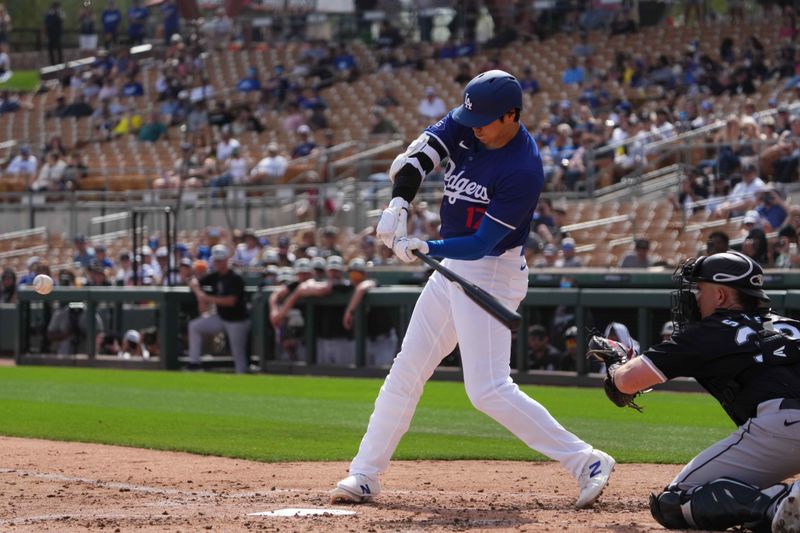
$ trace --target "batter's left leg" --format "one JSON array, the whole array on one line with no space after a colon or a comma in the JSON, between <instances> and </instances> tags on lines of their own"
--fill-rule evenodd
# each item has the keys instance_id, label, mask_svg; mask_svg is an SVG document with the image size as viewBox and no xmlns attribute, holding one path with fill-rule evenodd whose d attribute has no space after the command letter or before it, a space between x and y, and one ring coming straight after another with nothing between
<instances>
[{"instance_id":1,"label":"batter's left leg","mask_svg":"<svg viewBox=\"0 0 800 533\"><path fill-rule=\"evenodd\" d=\"M417 301L399 353L377 397L374 410L356 456L351 463L350 472L374 476L386 470L397 445L409 426L425 384L443 358L455 348L456 339L449 299L449 283L437 273L430 278Z\"/></svg>"},{"instance_id":2,"label":"batter's left leg","mask_svg":"<svg viewBox=\"0 0 800 533\"><path fill-rule=\"evenodd\" d=\"M331 493L331 501L336 502L365 502L380 494L381 488L378 475L385 470L401 438L408 429L425 383L443 358L456 346L456 336L449 306L447 282L437 272L428 281L415 306L400 352L397 356L375 402L375 407L358 451L350 466L350 475L338 483Z\"/></svg>"}]
</instances>

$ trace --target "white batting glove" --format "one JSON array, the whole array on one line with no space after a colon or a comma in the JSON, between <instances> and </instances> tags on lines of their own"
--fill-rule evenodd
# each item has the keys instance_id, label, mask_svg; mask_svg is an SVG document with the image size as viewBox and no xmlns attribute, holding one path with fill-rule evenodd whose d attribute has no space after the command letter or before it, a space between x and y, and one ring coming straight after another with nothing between
<instances>
[{"instance_id":1,"label":"white batting glove","mask_svg":"<svg viewBox=\"0 0 800 533\"><path fill-rule=\"evenodd\" d=\"M416 238L411 238L404 237L397 239L393 248L395 255L402 261L408 263L415 261L416 257L412 252L416 250L426 254L429 252L429 247L426 241Z\"/></svg>"},{"instance_id":2,"label":"white batting glove","mask_svg":"<svg viewBox=\"0 0 800 533\"><path fill-rule=\"evenodd\" d=\"M380 219L376 227L376 234L387 247L393 248L394 244L398 239L406 237L407 228L406 228L409 204L407 201L400 197L395 197L390 202L388 207L383 211Z\"/></svg>"}]
</instances>

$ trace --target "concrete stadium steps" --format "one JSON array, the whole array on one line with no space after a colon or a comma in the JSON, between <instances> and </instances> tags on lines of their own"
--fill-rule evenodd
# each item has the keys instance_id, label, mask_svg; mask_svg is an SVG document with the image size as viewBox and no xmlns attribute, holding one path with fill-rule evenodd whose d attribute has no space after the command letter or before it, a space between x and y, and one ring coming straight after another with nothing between
<instances>
[{"instance_id":1,"label":"concrete stadium steps","mask_svg":"<svg viewBox=\"0 0 800 533\"><path fill-rule=\"evenodd\" d=\"M732 235L738 234L741 227L741 218L728 221L711 219L709 213L703 209L687 215L675 210L664 194L666 183L672 190L682 174L678 167L651 180L649 194L631 199L626 191L620 195L609 194L595 199L567 203L567 215L565 227L569 236L575 239L579 254L585 266L612 267L633 247L634 236L648 238L651 243L651 253L655 258L673 262L675 257L684 257L696 254L699 249L704 249L707 236L713 231L721 229ZM578 226L574 230L569 226Z\"/></svg>"}]
</instances>

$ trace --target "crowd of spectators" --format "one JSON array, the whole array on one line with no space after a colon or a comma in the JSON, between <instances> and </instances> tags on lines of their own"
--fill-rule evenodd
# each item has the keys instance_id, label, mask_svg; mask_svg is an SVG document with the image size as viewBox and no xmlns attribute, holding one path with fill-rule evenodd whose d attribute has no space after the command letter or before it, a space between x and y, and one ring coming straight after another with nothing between
<instances>
[{"instance_id":1,"label":"crowd of spectators","mask_svg":"<svg viewBox=\"0 0 800 533\"><path fill-rule=\"evenodd\" d=\"M708 53L698 41L687 43L685 48L670 54L653 55L645 51L616 50L610 69L597 68L591 34L583 33L563 73L562 83L579 87L578 101L566 99L551 101L547 118L535 126L535 135L545 161L548 190L559 191L607 185L657 156L650 144L712 124L719 118L726 119L726 125L719 133L703 140L720 145L711 159L703 162L703 168L727 178L742 158L763 155L767 158L787 155L768 151L787 127L788 115L782 116L787 104L796 101L795 44L793 36L784 38L777 53L767 50L756 35L724 37L717 53ZM770 110L755 109L755 102L749 99L735 115L720 117L715 113L715 101L722 96L752 96L762 84L780 78L782 87L769 101ZM796 179L796 164L780 162L777 166L763 169L782 181ZM778 32L792 36L797 33L794 11L786 8ZM779 116L762 116L755 111L770 111ZM538 86L533 82L529 91L535 93Z\"/></svg>"},{"instance_id":2,"label":"crowd of spectators","mask_svg":"<svg viewBox=\"0 0 800 533\"><path fill-rule=\"evenodd\" d=\"M102 31L99 41L93 11L87 7L80 10L81 48L96 55L94 63L85 68L69 70L58 86L55 106L45 115L54 120L67 118L88 119L87 134L68 150L80 152L85 143L132 136L143 142L155 143L176 138L182 141L173 169L152 182L156 188L184 186L221 188L231 184L276 183L284 176L287 159L319 156L334 143L335 135L329 127L328 106L319 91L337 81L354 81L359 76L359 67L347 43L331 43L321 40L307 40L290 69L278 64L270 73L260 72L252 66L235 87L225 88L218 95L209 80L205 62L207 50L222 46L238 34L232 22L221 7L213 16L190 25L180 34L178 25L169 22L176 8L174 0L161 5L166 48L157 52L155 60L145 61L130 55L130 45L152 37L145 34L146 21L153 13L136 1L127 14L127 37L121 34L123 16L110 0L101 15ZM10 161L24 152L31 153L31 147L21 143L18 152L4 162L4 173L19 178L27 189L56 191L80 187L80 182L59 177L66 153L42 175L34 162L20 172ZM263 133L268 129L266 114L275 110L280 110L281 118L268 126L281 129L297 142L286 146L269 145L264 153L248 153L236 138L248 132ZM14 111L29 104L13 95L4 93L0 99L0 113ZM55 1L46 15L47 21L73 16ZM141 81L143 68L156 70L155 87L145 87ZM385 117L376 128L383 133L397 132L397 128ZM59 39L53 38L52 61L61 61ZM43 163L50 155L33 151L33 158ZM0 48L0 77L4 71L4 49ZM231 98L234 91L249 98ZM223 142L231 145L229 150L219 150ZM73 158L86 162L78 154Z\"/></svg>"},{"instance_id":3,"label":"crowd of spectators","mask_svg":"<svg viewBox=\"0 0 800 533\"><path fill-rule=\"evenodd\" d=\"M67 12L55 1L51 7L62 18L78 17L86 49L96 42L96 63L63 81L66 88L50 115L54 117L90 117L90 140L106 140L135 134L144 143L177 137L175 126L185 127L184 141L198 149L202 171L192 172L190 186L217 186L252 183L245 168L264 157L264 153L241 153L233 172L227 161L206 153L228 129L234 137L250 131L260 133L276 126L297 139L295 146L281 146L278 151L296 158L315 153L319 137L335 138L327 117L328 104L319 92L335 81L356 82L362 70L347 44L307 37L293 65L276 65L269 74L253 68L230 90L253 96L234 105L225 93L217 95L208 80L203 53L242 37L241 29L221 10L180 32L174 0L164 3L157 11L136 2L125 15L109 0L96 25L93 11ZM768 57L756 35L736 42L732 36L724 40L717 56L703 53L697 41L671 56L618 50L611 69L596 67L594 39L615 20L626 17L631 8L626 1L621 7L588 7L586 11L547 13L561 30L575 30L578 37L562 83L581 87L579 99L553 101L548 118L532 128L543 152L549 189L557 191L588 187L587 176L601 184L615 180L641 162L648 142L703 125L713 118L713 96L723 94L748 94L755 90L748 80L762 81L776 75L794 79L794 43L790 40L777 57ZM450 41L432 46L433 56L423 55L422 48L388 19L382 22L374 41L378 69L425 68L438 58L461 58L461 67L454 81L461 85L479 70L503 66L499 54L486 65L476 65L470 58L479 50L475 40L475 20L459 15L452 22ZM142 85L140 61L129 56L127 45L155 37L146 33L149 19L160 15L163 35L168 46L153 67L158 71L154 92ZM382 110L398 103L387 87L387 96L375 100L371 134L395 133L398 129ZM417 105L422 123L446 113L448 106L431 86ZM496 19L516 21L518 37L530 39L529 33L519 29L531 13L516 12L503 15L492 13ZM540 88L532 68L518 74L525 90L534 95ZM780 32L793 35L797 32L791 9L783 18ZM631 102L618 87L641 91L648 103ZM181 172L174 172L171 180L159 176L154 186L161 187L180 182ZM600 147L629 141L598 159L593 153ZM278 124L269 123L264 113L278 108L282 117ZM420 28L426 27L425 16L420 15ZM490 51L493 44L484 42L483 48Z\"/></svg>"}]
</instances>

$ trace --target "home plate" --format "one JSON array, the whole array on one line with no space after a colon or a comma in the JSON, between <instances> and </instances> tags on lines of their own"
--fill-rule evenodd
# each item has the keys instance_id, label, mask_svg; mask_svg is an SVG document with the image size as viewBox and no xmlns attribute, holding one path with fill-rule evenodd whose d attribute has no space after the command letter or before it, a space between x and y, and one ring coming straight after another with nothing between
<instances>
[{"instance_id":1,"label":"home plate","mask_svg":"<svg viewBox=\"0 0 800 533\"><path fill-rule=\"evenodd\" d=\"M253 513L248 513L248 516L286 517L294 517L317 516L325 515L342 516L353 515L357 513L354 511L339 509L318 509L288 508L272 511L268 511Z\"/></svg>"}]
</instances>

